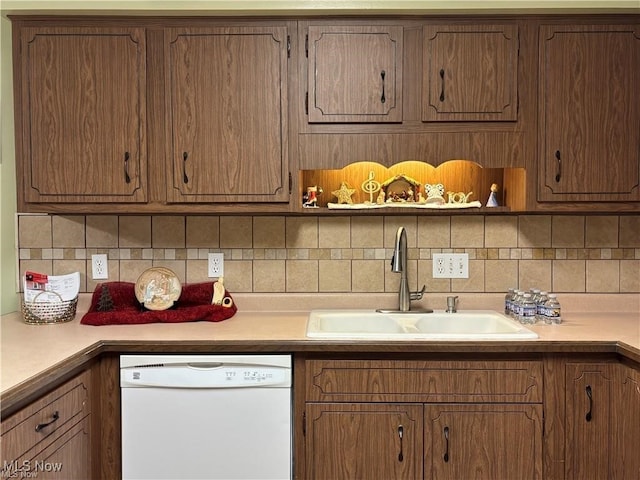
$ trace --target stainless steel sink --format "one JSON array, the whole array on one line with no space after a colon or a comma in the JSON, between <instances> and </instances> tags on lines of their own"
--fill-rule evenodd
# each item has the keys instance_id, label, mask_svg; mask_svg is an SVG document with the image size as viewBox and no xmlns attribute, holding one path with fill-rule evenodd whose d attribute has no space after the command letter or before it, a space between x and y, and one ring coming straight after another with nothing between
<instances>
[{"instance_id":1,"label":"stainless steel sink","mask_svg":"<svg viewBox=\"0 0 640 480\"><path fill-rule=\"evenodd\" d=\"M382 313L371 310L339 310L311 310L307 325L307 337L334 339L403 340L457 340L461 341L490 340L525 340L538 338L537 334L503 314L488 310L462 311L455 313L447 313L443 311L436 311L432 313Z\"/></svg>"}]
</instances>

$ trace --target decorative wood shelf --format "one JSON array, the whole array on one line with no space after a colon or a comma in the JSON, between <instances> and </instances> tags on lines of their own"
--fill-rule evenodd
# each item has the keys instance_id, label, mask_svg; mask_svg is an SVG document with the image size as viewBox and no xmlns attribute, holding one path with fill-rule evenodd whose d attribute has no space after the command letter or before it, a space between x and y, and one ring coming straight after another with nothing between
<instances>
[{"instance_id":1,"label":"decorative wood shelf","mask_svg":"<svg viewBox=\"0 0 640 480\"><path fill-rule=\"evenodd\" d=\"M484 168L475 162L467 160L451 160L441 164L436 167L426 162L409 160L387 167L375 162L364 161L353 163L341 169L329 170L301 170L300 175L299 208L306 213L334 213L344 215L363 214L361 213L382 215L395 214L433 214L488 213L524 211L526 202L526 171L522 168ZM460 194L469 195L468 202L479 202L483 207L459 208L421 208L416 205L413 209L405 203L394 207L392 202L386 204L384 208L328 208L329 203L337 203L336 197L332 195L333 191L339 190L343 182L355 191L351 197L354 204L364 204L371 200L375 205L377 193L369 194L363 187L372 174L374 182L382 184L395 177L404 176L417 181L415 196L419 192L426 198L425 185L443 184L445 202L449 201L449 192L459 199ZM317 208L302 207L304 193L309 186L320 186L324 192L317 196ZM497 184L499 189L497 193L498 207L485 207L492 184Z\"/></svg>"}]
</instances>

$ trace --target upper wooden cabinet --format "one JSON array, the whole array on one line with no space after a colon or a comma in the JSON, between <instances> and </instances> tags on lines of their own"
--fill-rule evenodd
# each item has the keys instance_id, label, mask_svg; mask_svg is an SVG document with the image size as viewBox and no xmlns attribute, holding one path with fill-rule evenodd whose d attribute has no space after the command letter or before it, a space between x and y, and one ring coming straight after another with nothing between
<instances>
[{"instance_id":1,"label":"upper wooden cabinet","mask_svg":"<svg viewBox=\"0 0 640 480\"><path fill-rule=\"evenodd\" d=\"M640 90L640 25L542 25L539 32L539 148L540 156L538 201L640 201L640 102L637 97Z\"/></svg>"},{"instance_id":2,"label":"upper wooden cabinet","mask_svg":"<svg viewBox=\"0 0 640 480\"><path fill-rule=\"evenodd\" d=\"M517 25L424 25L423 30L423 104L422 121L516 121L518 114L518 70L519 38Z\"/></svg>"},{"instance_id":3,"label":"upper wooden cabinet","mask_svg":"<svg viewBox=\"0 0 640 480\"><path fill-rule=\"evenodd\" d=\"M167 202L287 202L289 198L289 167L287 141L287 91L288 34L286 26L221 26L206 28L167 28L164 33L167 128L166 132L168 165L167 178Z\"/></svg>"},{"instance_id":4,"label":"upper wooden cabinet","mask_svg":"<svg viewBox=\"0 0 640 480\"><path fill-rule=\"evenodd\" d=\"M17 166L21 199L28 203L46 203L145 202L147 198L146 159L146 55L145 30L141 28L28 26L14 29L15 102Z\"/></svg>"},{"instance_id":5,"label":"upper wooden cabinet","mask_svg":"<svg viewBox=\"0 0 640 480\"><path fill-rule=\"evenodd\" d=\"M307 105L309 122L328 123L341 123L402 122L402 114L403 26L394 25L320 26L312 25L308 29L308 94Z\"/></svg>"}]
</instances>

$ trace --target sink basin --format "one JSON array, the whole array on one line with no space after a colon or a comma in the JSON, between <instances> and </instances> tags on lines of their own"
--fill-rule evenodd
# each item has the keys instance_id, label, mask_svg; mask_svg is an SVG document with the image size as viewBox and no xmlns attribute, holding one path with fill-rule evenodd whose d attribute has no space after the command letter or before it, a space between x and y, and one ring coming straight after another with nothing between
<instances>
[{"instance_id":1,"label":"sink basin","mask_svg":"<svg viewBox=\"0 0 640 480\"><path fill-rule=\"evenodd\" d=\"M456 340L463 341L486 340L522 340L539 338L537 334L510 318L500 313L489 310L462 311L455 313L447 313L443 311L436 311L432 313L381 313L371 310L311 310L307 325L307 337L316 338L339 339L398 340Z\"/></svg>"}]
</instances>

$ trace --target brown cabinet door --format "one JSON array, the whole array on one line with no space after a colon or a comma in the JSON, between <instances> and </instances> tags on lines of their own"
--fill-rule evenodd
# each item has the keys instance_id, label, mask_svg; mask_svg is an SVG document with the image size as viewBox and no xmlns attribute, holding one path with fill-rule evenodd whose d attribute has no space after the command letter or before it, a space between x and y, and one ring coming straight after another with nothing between
<instances>
[{"instance_id":1,"label":"brown cabinet door","mask_svg":"<svg viewBox=\"0 0 640 480\"><path fill-rule=\"evenodd\" d=\"M610 447L611 455L611 478L626 480L637 480L640 476L640 457L638 450L640 443L640 369L634 369L625 365L619 365L620 379L618 383L620 394L617 404L617 408L612 417L615 421L616 431Z\"/></svg>"},{"instance_id":2,"label":"brown cabinet door","mask_svg":"<svg viewBox=\"0 0 640 480\"><path fill-rule=\"evenodd\" d=\"M517 25L425 25L423 29L423 121L516 121L518 112L518 57L519 41Z\"/></svg>"},{"instance_id":3,"label":"brown cabinet door","mask_svg":"<svg viewBox=\"0 0 640 480\"><path fill-rule=\"evenodd\" d=\"M613 406L614 364L568 364L565 371L566 379L566 433L565 458L566 480L591 478L598 479L611 478L609 474L609 456L613 431L611 413Z\"/></svg>"},{"instance_id":4,"label":"brown cabinet door","mask_svg":"<svg viewBox=\"0 0 640 480\"><path fill-rule=\"evenodd\" d=\"M588 25L578 26L546 25L540 27L539 38L540 79L539 84L540 134L539 201L640 201L640 27L636 25Z\"/></svg>"},{"instance_id":5,"label":"brown cabinet door","mask_svg":"<svg viewBox=\"0 0 640 480\"><path fill-rule=\"evenodd\" d=\"M145 84L146 73L145 30L136 28L85 27L25 27L20 30L19 43L14 50L19 67L20 111L21 124L16 127L21 138L17 162L22 176L25 202L44 203L111 202L146 202L146 123Z\"/></svg>"},{"instance_id":6,"label":"brown cabinet door","mask_svg":"<svg viewBox=\"0 0 640 480\"><path fill-rule=\"evenodd\" d=\"M425 406L425 479L542 479L542 404L442 404Z\"/></svg>"},{"instance_id":7,"label":"brown cabinet door","mask_svg":"<svg viewBox=\"0 0 640 480\"><path fill-rule=\"evenodd\" d=\"M165 33L165 68L168 156L170 161L167 176L167 201L172 202L287 202L289 198L288 182L287 115L287 28L283 26L230 26L205 28L166 28Z\"/></svg>"},{"instance_id":8,"label":"brown cabinet door","mask_svg":"<svg viewBox=\"0 0 640 480\"><path fill-rule=\"evenodd\" d=\"M306 444L307 478L315 480L338 480L405 479L418 480L423 478L422 435L422 405L410 404L330 404L306 403Z\"/></svg>"},{"instance_id":9,"label":"brown cabinet door","mask_svg":"<svg viewBox=\"0 0 640 480\"><path fill-rule=\"evenodd\" d=\"M308 30L308 121L324 123L402 122L402 82L403 26L310 26Z\"/></svg>"}]
</instances>

